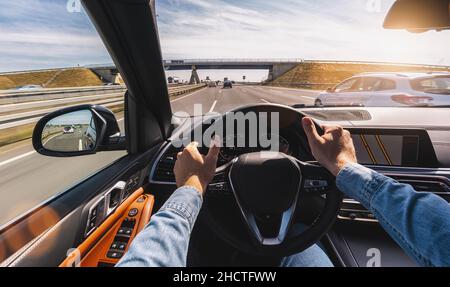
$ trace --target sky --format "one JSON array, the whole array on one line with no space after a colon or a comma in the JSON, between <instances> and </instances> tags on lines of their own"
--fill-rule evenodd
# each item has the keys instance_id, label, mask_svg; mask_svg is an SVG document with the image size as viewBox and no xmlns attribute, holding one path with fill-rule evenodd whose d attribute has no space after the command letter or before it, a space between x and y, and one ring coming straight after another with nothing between
<instances>
[{"instance_id":1,"label":"sky","mask_svg":"<svg viewBox=\"0 0 450 287\"><path fill-rule=\"evenodd\" d=\"M450 65L450 31L436 32L432 31L421 34L414 34L404 31L382 29L383 19L394 0L279 0L275 1L259 0L157 0L157 19L164 59L257 58L279 58L380 61ZM24 70L106 63L112 61L83 9L76 5L76 0L15 0L0 2L0 71ZM247 78L257 80L266 75L266 71L247 71ZM199 76L223 77L227 72L201 71ZM228 71L237 75L241 78L242 71ZM181 77L187 77L185 72L180 72Z\"/></svg>"}]
</instances>

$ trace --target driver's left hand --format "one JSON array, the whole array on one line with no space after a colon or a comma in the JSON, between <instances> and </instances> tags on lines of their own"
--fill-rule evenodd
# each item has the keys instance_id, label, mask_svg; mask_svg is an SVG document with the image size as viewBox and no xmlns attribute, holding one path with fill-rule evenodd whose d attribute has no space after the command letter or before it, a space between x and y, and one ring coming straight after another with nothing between
<instances>
[{"instance_id":1,"label":"driver's left hand","mask_svg":"<svg viewBox=\"0 0 450 287\"><path fill-rule=\"evenodd\" d=\"M198 150L198 142L191 142L183 151L177 154L177 160L174 167L174 171L177 187L187 186L191 186L197 189L202 196L206 190L207 186L214 176L218 157L220 150L220 146L218 137L211 141L211 145L208 154L204 157Z\"/></svg>"}]
</instances>

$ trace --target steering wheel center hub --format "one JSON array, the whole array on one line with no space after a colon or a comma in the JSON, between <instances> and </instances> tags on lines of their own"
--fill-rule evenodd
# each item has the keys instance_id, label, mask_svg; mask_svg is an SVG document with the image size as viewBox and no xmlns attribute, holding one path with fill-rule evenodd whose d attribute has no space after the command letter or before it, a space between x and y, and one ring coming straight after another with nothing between
<instances>
[{"instance_id":1,"label":"steering wheel center hub","mask_svg":"<svg viewBox=\"0 0 450 287\"><path fill-rule=\"evenodd\" d=\"M282 243L285 238L297 204L298 195L301 185L301 172L299 167L295 161L285 154L277 152L258 152L254 153L250 153L239 156L233 163L229 173L229 177L232 189L242 213L250 229L260 244L267 245L277 245Z\"/></svg>"},{"instance_id":2,"label":"steering wheel center hub","mask_svg":"<svg viewBox=\"0 0 450 287\"><path fill-rule=\"evenodd\" d=\"M296 197L300 188L301 176L300 170L296 163L283 153L275 152L257 152L242 155L236 159L230 171L230 179L232 183L234 191L242 206L252 212L259 215L269 215L281 213L289 209Z\"/></svg>"}]
</instances>

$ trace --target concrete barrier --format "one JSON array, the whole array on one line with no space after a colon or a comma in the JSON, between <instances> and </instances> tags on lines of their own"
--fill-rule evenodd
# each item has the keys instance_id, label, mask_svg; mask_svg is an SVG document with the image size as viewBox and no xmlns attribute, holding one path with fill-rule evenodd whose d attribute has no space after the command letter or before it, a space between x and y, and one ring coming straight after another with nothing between
<instances>
[{"instance_id":1,"label":"concrete barrier","mask_svg":"<svg viewBox=\"0 0 450 287\"><path fill-rule=\"evenodd\" d=\"M126 87L122 86L103 86L99 87L68 88L48 89L42 89L34 91L9 91L9 90L0 92L0 105L5 104L14 104L28 102L33 102L45 100L60 99L67 98L78 97L95 94L105 94L117 92L117 93L126 91Z\"/></svg>"},{"instance_id":2,"label":"concrete barrier","mask_svg":"<svg viewBox=\"0 0 450 287\"><path fill-rule=\"evenodd\" d=\"M40 96L41 100L45 100L44 105L40 105L34 111L27 107L23 112L20 108L11 113L7 113L0 115L0 127L3 121L7 121L9 122L18 121L25 117L28 118L41 115L50 111L59 109L65 106L70 106L78 104L93 102L98 102L95 104L100 104L119 101L122 100L120 96L121 91L125 92L123 87L114 89L109 88L100 89L96 88L92 89L81 89L75 91L72 89L53 91L47 91L47 93L39 92L41 93L24 93L20 94L20 99L35 99ZM169 96L172 97L191 92L207 86L204 84L197 84L195 85L188 85L169 87ZM67 94L72 95L77 98L77 102L74 104L72 99L65 101L64 99ZM63 101L57 105L54 105L52 99L57 100L56 96L62 97ZM113 96L106 98L100 97L100 95L110 95L111 92L119 94L119 96ZM83 100L82 93L91 93L84 96L95 96L95 100L91 97L89 99ZM9 95L0 96L0 100L4 97L7 99L15 99L14 95L7 94ZM40 102L36 100L32 101L28 100L25 102L34 104ZM80 101L77 97L74 93L78 94ZM13 106L16 103L12 103Z\"/></svg>"},{"instance_id":3,"label":"concrete barrier","mask_svg":"<svg viewBox=\"0 0 450 287\"><path fill-rule=\"evenodd\" d=\"M49 89L42 89L35 91L12 91L8 90L0 91L0 105L5 104L14 104L28 102L33 102L45 100L59 99L79 97L95 94L105 94L125 92L127 87L123 86L102 86L100 87L67 88ZM170 96L174 96L182 94L204 87L207 84L198 84L196 85L184 85L172 86L168 87Z\"/></svg>"},{"instance_id":4,"label":"concrete barrier","mask_svg":"<svg viewBox=\"0 0 450 287\"><path fill-rule=\"evenodd\" d=\"M201 88L206 87L206 84L195 84L193 85L186 85L169 87L169 96L171 96L171 97L187 93L192 92Z\"/></svg>"}]
</instances>

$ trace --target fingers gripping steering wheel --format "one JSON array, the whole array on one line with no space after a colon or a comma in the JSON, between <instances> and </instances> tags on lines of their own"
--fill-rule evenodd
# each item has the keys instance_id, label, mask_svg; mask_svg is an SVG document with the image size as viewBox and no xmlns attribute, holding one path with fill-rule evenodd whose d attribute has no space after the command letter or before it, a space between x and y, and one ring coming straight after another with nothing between
<instances>
[{"instance_id":1,"label":"fingers gripping steering wheel","mask_svg":"<svg viewBox=\"0 0 450 287\"><path fill-rule=\"evenodd\" d=\"M318 241L328 230L336 219L342 200L342 194L335 188L335 177L317 162L303 162L289 155L277 152L262 151L243 154L216 170L216 177L222 178L229 187L243 219L245 227L249 233L250 240L246 237L241 236L232 228L225 228L221 219L211 209L207 207L200 218L219 236L241 251L262 256L287 256L303 251ZM305 231L295 235L291 227L293 220L302 199L304 195L321 196L325 202L319 215ZM323 133L321 128L316 125L318 132ZM292 113L292 109L286 108ZM300 113L300 119L304 116Z\"/></svg>"}]
</instances>

